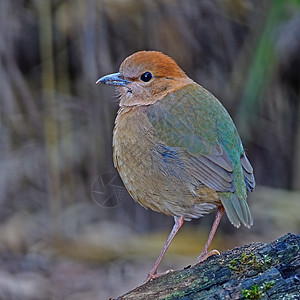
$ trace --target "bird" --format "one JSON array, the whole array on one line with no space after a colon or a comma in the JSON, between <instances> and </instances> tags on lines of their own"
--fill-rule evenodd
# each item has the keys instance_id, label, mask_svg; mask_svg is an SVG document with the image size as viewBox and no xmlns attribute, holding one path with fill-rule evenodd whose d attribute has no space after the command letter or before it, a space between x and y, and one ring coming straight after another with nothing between
<instances>
[{"instance_id":1,"label":"bird","mask_svg":"<svg viewBox=\"0 0 300 300\"><path fill-rule=\"evenodd\" d=\"M146 282L154 279L165 273L157 273L158 267L171 242L184 222L201 217L216 210L216 215L208 239L202 252L197 259L198 264L214 254L220 254L218 250L208 251L224 211L230 221L237 229L241 224L249 228L253 225L253 218L246 200L248 191L253 191L255 187L253 168L247 157L235 124L227 111L218 99L206 89L191 79L186 74L171 57L158 51L138 51L127 57L121 64L118 72L101 77L95 82L117 87L119 103L113 134L113 160L126 189L134 200L144 207L174 217L174 226L154 265L147 276Z\"/></svg>"}]
</instances>

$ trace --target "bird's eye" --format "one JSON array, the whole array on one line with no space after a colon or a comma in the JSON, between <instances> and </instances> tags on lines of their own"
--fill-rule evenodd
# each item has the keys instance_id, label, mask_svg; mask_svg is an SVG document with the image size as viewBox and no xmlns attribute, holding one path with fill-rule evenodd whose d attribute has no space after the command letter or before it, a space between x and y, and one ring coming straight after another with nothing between
<instances>
[{"instance_id":1,"label":"bird's eye","mask_svg":"<svg viewBox=\"0 0 300 300\"><path fill-rule=\"evenodd\" d=\"M149 82L152 78L153 77L151 73L150 72L147 72L143 73L140 77L140 79L144 82Z\"/></svg>"}]
</instances>

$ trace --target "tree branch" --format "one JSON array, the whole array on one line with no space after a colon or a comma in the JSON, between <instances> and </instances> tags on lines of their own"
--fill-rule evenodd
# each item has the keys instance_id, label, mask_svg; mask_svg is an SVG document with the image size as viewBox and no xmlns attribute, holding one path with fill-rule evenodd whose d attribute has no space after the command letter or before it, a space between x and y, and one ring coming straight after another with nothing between
<instances>
[{"instance_id":1,"label":"tree branch","mask_svg":"<svg viewBox=\"0 0 300 300\"><path fill-rule=\"evenodd\" d=\"M202 263L189 268L164 275L133 290L118 298L116 300L163 299L277 299L300 299L300 235L288 234L269 244L256 243L237 248L217 256L212 257Z\"/></svg>"}]
</instances>

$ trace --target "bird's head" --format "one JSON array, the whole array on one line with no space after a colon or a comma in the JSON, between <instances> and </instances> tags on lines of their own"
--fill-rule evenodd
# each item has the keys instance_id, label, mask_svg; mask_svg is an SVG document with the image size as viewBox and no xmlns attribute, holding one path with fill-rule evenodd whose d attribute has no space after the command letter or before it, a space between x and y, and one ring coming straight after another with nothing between
<instances>
[{"instance_id":1,"label":"bird's head","mask_svg":"<svg viewBox=\"0 0 300 300\"><path fill-rule=\"evenodd\" d=\"M192 82L172 58L160 52L154 51L139 51L126 58L121 65L118 73L111 74L101 78L96 82L117 86L120 96L120 106L125 106L148 105L154 103L169 93Z\"/></svg>"}]
</instances>

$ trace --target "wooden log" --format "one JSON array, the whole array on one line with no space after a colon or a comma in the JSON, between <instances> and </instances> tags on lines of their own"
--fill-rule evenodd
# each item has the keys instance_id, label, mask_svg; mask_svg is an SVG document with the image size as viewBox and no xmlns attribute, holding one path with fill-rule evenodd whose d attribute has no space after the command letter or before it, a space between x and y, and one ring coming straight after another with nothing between
<instances>
[{"instance_id":1,"label":"wooden log","mask_svg":"<svg viewBox=\"0 0 300 300\"><path fill-rule=\"evenodd\" d=\"M183 270L171 272L156 279L140 286L124 295L117 298L117 300L162 299L242 299L289 299L300 300L300 235L297 235L289 233L276 240L269 244L260 243L256 243L239 247L218 256L211 257L204 262L196 265L192 267L188 267Z\"/></svg>"}]
</instances>

